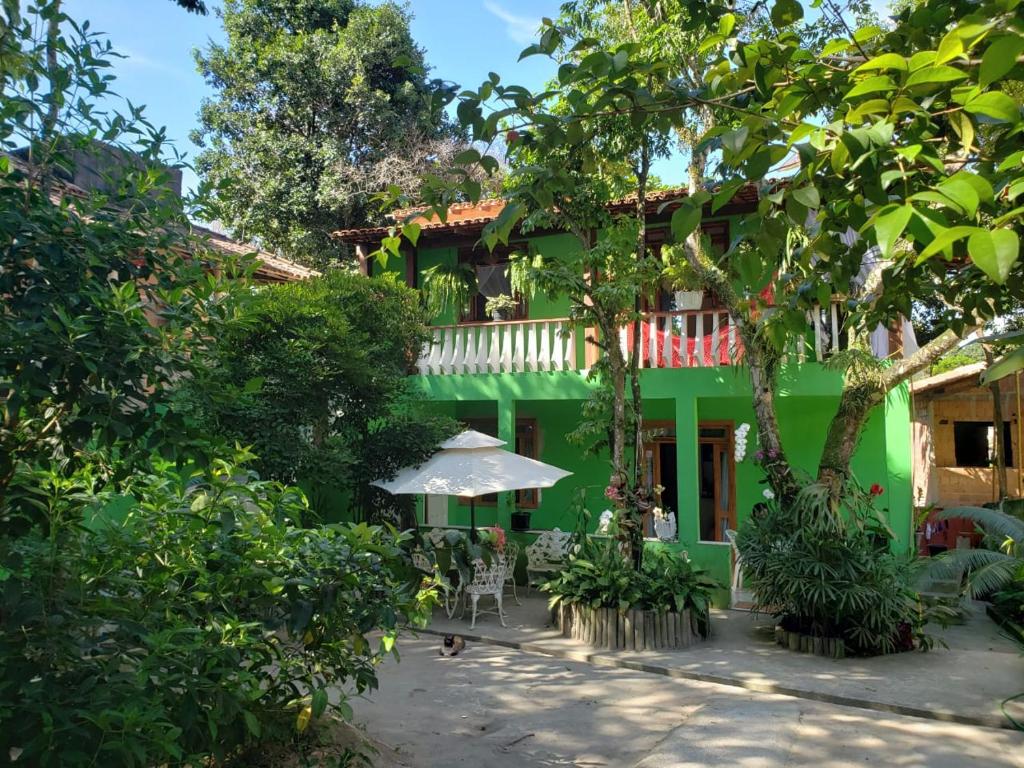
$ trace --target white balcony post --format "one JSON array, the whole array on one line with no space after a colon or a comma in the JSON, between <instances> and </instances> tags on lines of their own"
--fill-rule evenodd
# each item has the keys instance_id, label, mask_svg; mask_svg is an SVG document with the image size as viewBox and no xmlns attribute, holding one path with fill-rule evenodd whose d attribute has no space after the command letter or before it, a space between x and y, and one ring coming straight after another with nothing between
<instances>
[{"instance_id":1,"label":"white balcony post","mask_svg":"<svg viewBox=\"0 0 1024 768\"><path fill-rule=\"evenodd\" d=\"M696 326L695 341L694 345L696 366L701 367L705 366L704 349L704 317L702 312L698 312L696 316Z\"/></svg>"},{"instance_id":2,"label":"white balcony post","mask_svg":"<svg viewBox=\"0 0 1024 768\"><path fill-rule=\"evenodd\" d=\"M649 318L648 323L648 355L647 368L657 368L657 315L652 313Z\"/></svg>"},{"instance_id":3,"label":"white balcony post","mask_svg":"<svg viewBox=\"0 0 1024 768\"><path fill-rule=\"evenodd\" d=\"M550 322L545 322L539 325L541 335L539 349L539 369L546 372L551 370L551 355L550 332Z\"/></svg>"},{"instance_id":4,"label":"white balcony post","mask_svg":"<svg viewBox=\"0 0 1024 768\"><path fill-rule=\"evenodd\" d=\"M712 315L712 328L711 351L712 366L716 367L720 365L720 314L716 309Z\"/></svg>"},{"instance_id":5,"label":"white balcony post","mask_svg":"<svg viewBox=\"0 0 1024 768\"><path fill-rule=\"evenodd\" d=\"M500 333L497 326L490 327L490 347L488 361L488 367L491 373L500 373L501 367Z\"/></svg>"},{"instance_id":6,"label":"white balcony post","mask_svg":"<svg viewBox=\"0 0 1024 768\"><path fill-rule=\"evenodd\" d=\"M525 336L523 324L515 324L515 336L513 364L513 372L525 372Z\"/></svg>"},{"instance_id":7,"label":"white balcony post","mask_svg":"<svg viewBox=\"0 0 1024 768\"><path fill-rule=\"evenodd\" d=\"M512 327L506 324L502 329L502 371L506 373L511 373L513 369L512 334Z\"/></svg>"},{"instance_id":8,"label":"white balcony post","mask_svg":"<svg viewBox=\"0 0 1024 768\"><path fill-rule=\"evenodd\" d=\"M525 324L525 322L522 327L527 337L526 368L532 372L538 371L538 343L537 336L538 324L534 323Z\"/></svg>"},{"instance_id":9,"label":"white balcony post","mask_svg":"<svg viewBox=\"0 0 1024 768\"><path fill-rule=\"evenodd\" d=\"M673 368L673 347L672 343L673 339L672 316L668 314L665 318L664 331L664 335L662 347L662 366L665 368Z\"/></svg>"}]
</instances>

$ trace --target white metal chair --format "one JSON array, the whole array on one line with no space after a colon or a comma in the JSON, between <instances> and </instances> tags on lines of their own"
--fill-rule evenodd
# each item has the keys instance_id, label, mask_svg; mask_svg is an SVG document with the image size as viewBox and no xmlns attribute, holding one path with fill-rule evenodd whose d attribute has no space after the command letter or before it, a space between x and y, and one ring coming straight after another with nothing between
<instances>
[{"instance_id":1,"label":"white metal chair","mask_svg":"<svg viewBox=\"0 0 1024 768\"><path fill-rule=\"evenodd\" d=\"M507 573L506 558L495 556L488 565L481 558L474 561L474 573L472 581L465 587L465 594L472 602L472 611L470 629L474 629L478 611L478 603L481 595L489 595L494 598L497 606L497 614L502 626L506 626L503 610L503 598L504 584ZM480 611L480 613L494 613L491 611Z\"/></svg>"},{"instance_id":2,"label":"white metal chair","mask_svg":"<svg viewBox=\"0 0 1024 768\"><path fill-rule=\"evenodd\" d=\"M517 587L515 579L515 570L519 553L519 543L510 541L506 545L504 555L506 566L506 574L503 587L511 586L514 599L517 605L522 605L517 594Z\"/></svg>"},{"instance_id":3,"label":"white metal chair","mask_svg":"<svg viewBox=\"0 0 1024 768\"><path fill-rule=\"evenodd\" d=\"M452 618L458 608L463 597L464 585L460 582L453 585L451 575L454 571L439 574L446 585L441 596L443 606L448 618ZM444 548L448 546L446 538L449 529L441 528L432 528L425 537L434 549ZM435 565L428 560L429 565L425 570L432 572ZM414 565L417 557L414 553Z\"/></svg>"},{"instance_id":4,"label":"white metal chair","mask_svg":"<svg viewBox=\"0 0 1024 768\"><path fill-rule=\"evenodd\" d=\"M561 571L564 567L571 541L571 535L556 528L555 529L541 533L534 542L525 548L527 559L527 593L532 583L535 575L556 573Z\"/></svg>"},{"instance_id":5,"label":"white metal chair","mask_svg":"<svg viewBox=\"0 0 1024 768\"><path fill-rule=\"evenodd\" d=\"M432 573L434 568L433 563L425 552L417 550L412 553L412 561L415 568L428 574Z\"/></svg>"}]
</instances>

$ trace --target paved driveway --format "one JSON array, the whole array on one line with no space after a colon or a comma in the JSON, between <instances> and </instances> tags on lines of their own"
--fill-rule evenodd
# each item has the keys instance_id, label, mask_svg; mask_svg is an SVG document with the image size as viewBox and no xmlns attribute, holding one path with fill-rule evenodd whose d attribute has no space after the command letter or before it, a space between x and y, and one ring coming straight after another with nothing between
<instances>
[{"instance_id":1,"label":"paved driveway","mask_svg":"<svg viewBox=\"0 0 1024 768\"><path fill-rule=\"evenodd\" d=\"M413 768L567 766L659 768L814 766L821 768L864 766L948 768L984 766L1024 768L1024 734L894 715L621 669L598 667L473 642L461 656L450 659L438 656L440 638L425 636L400 642L402 663L387 662L380 671L380 690L355 706L356 718L372 736L396 748L401 760Z\"/></svg>"}]
</instances>

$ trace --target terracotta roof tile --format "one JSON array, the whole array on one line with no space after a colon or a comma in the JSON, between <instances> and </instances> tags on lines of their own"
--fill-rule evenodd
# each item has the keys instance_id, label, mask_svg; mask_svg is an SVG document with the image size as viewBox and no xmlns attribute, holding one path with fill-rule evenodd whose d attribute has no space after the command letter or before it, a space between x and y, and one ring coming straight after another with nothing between
<instances>
[{"instance_id":1,"label":"terracotta roof tile","mask_svg":"<svg viewBox=\"0 0 1024 768\"><path fill-rule=\"evenodd\" d=\"M496 219L506 202L499 198L488 198L475 203L456 203L449 207L447 220L443 222L433 214L429 219L421 215L411 220L419 225L422 231L446 231L455 232L484 225ZM389 226L340 229L332 233L335 238L350 242L365 242L386 236L389 232ZM655 206L668 201L687 196L688 190L680 187L652 192L647 195L647 206ZM731 202L739 205L754 204L758 201L757 188L753 185L746 185L737 191ZM636 193L607 203L609 210L625 209L637 200ZM416 212L416 208L397 209L391 216L394 220L403 219Z\"/></svg>"}]
</instances>

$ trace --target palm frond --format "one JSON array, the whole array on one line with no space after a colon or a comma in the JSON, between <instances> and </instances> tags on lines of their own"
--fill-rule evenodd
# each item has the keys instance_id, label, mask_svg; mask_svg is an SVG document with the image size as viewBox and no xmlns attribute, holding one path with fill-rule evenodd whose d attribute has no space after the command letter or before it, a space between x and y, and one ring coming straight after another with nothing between
<instances>
[{"instance_id":1,"label":"palm frond","mask_svg":"<svg viewBox=\"0 0 1024 768\"><path fill-rule=\"evenodd\" d=\"M944 510L937 515L942 519L962 518L970 520L985 530L988 534L1002 539L1009 538L1019 544L1024 544L1024 521L1000 510L969 506L952 508Z\"/></svg>"},{"instance_id":2,"label":"palm frond","mask_svg":"<svg viewBox=\"0 0 1024 768\"><path fill-rule=\"evenodd\" d=\"M998 551L985 549L955 549L943 553L928 560L923 572L928 578L940 580L960 579L964 573L985 567L997 563L1005 563L1020 565L1019 559Z\"/></svg>"},{"instance_id":3,"label":"palm frond","mask_svg":"<svg viewBox=\"0 0 1024 768\"><path fill-rule=\"evenodd\" d=\"M995 560L971 572L968 578L968 589L972 598L984 597L1008 586L1020 572L1020 561L1009 557L1002 560Z\"/></svg>"}]
</instances>

